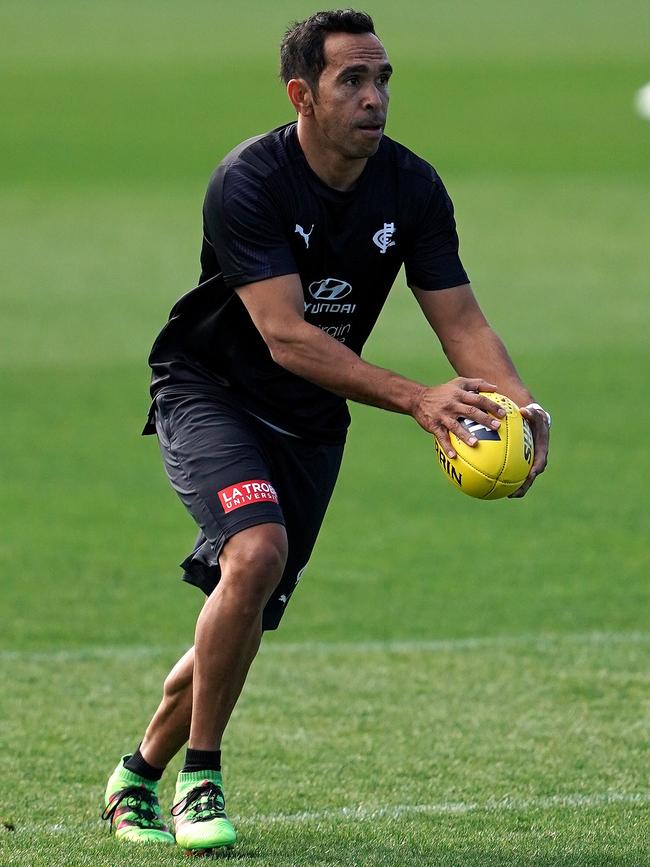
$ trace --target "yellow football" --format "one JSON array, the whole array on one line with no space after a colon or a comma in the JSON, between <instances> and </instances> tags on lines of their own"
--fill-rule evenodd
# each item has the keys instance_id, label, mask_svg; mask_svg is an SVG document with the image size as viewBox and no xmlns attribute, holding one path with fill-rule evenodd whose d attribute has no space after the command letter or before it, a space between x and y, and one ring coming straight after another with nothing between
<instances>
[{"instance_id":1,"label":"yellow football","mask_svg":"<svg viewBox=\"0 0 650 867\"><path fill-rule=\"evenodd\" d=\"M496 393L481 393L504 408L507 414L502 418L499 430L493 430L466 418L458 419L478 440L475 446L470 446L460 440L451 432L450 439L457 454L455 458L449 458L437 439L433 437L438 463L443 473L454 488L472 497L487 500L499 499L516 491L527 477L533 462L534 453L532 432L528 423L520 413L517 405L506 396Z\"/></svg>"}]
</instances>

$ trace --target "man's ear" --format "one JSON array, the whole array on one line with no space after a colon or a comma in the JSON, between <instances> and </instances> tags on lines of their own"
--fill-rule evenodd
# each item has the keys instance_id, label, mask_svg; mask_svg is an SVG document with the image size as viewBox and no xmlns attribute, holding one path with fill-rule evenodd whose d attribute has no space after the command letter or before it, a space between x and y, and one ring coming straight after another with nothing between
<instances>
[{"instance_id":1,"label":"man's ear","mask_svg":"<svg viewBox=\"0 0 650 867\"><path fill-rule=\"evenodd\" d=\"M315 101L310 87L304 79L291 79L287 85L287 95L297 114L304 116L310 116L313 112L313 105Z\"/></svg>"}]
</instances>

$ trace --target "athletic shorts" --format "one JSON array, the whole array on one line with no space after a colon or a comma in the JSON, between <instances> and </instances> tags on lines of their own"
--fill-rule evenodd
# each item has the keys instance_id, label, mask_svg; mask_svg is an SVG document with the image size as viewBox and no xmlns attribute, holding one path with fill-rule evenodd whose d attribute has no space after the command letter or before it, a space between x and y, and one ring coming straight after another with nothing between
<instances>
[{"instance_id":1,"label":"athletic shorts","mask_svg":"<svg viewBox=\"0 0 650 867\"><path fill-rule=\"evenodd\" d=\"M220 397L218 393L198 392L179 386L166 386L154 399L155 427L166 471L172 485L200 529L194 548L181 565L184 580L197 586L210 596L220 580L219 556L226 541L241 530L264 523L279 523L285 526L288 540L288 558L284 572L263 613L263 629L277 629L288 602L309 560L337 478L344 446L316 443L281 432Z\"/></svg>"}]
</instances>

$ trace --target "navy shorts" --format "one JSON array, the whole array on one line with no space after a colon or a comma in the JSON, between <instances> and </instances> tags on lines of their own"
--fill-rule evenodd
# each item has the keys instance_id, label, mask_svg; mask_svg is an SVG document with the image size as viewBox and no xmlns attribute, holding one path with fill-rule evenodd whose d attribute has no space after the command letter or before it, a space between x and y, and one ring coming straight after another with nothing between
<instances>
[{"instance_id":1,"label":"navy shorts","mask_svg":"<svg viewBox=\"0 0 650 867\"><path fill-rule=\"evenodd\" d=\"M243 529L265 523L279 523L285 525L288 541L288 558L282 578L266 605L263 616L263 629L268 630L277 628L289 599L302 575L314 547L337 477L344 446L316 443L278 431L220 396L218 392L196 391L176 385L166 387L157 394L154 403L155 427L166 471L171 483L200 529L193 551L182 563L184 580L199 587L209 596L220 581L219 557L225 541Z\"/></svg>"}]
</instances>

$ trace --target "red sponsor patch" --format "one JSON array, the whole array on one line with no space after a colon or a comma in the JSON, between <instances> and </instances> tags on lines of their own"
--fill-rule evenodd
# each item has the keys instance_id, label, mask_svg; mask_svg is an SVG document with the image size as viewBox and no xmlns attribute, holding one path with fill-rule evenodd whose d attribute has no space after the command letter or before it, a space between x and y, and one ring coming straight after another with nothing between
<instances>
[{"instance_id":1,"label":"red sponsor patch","mask_svg":"<svg viewBox=\"0 0 650 867\"><path fill-rule=\"evenodd\" d=\"M219 499L225 512L231 512L241 507L261 502L267 502L278 503L278 497L276 491L270 483L264 480L247 480L225 488L218 492Z\"/></svg>"}]
</instances>

